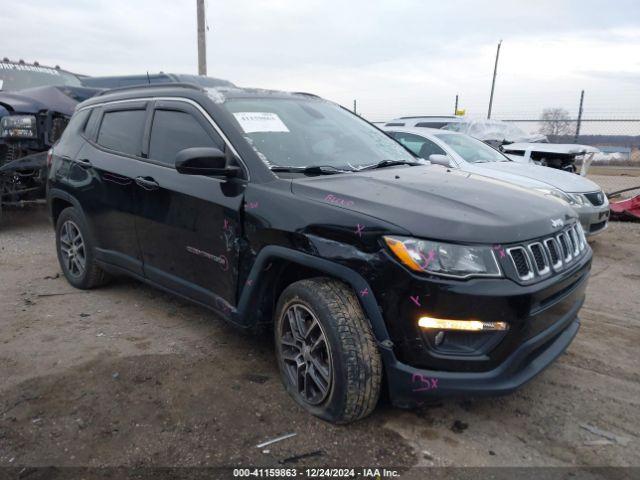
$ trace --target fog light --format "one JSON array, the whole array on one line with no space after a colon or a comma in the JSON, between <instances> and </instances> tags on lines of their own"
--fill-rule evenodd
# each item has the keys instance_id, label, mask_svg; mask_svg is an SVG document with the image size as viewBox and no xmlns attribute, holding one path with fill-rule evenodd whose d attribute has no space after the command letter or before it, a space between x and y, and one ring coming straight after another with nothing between
<instances>
[{"instance_id":1,"label":"fog light","mask_svg":"<svg viewBox=\"0 0 640 480\"><path fill-rule=\"evenodd\" d=\"M440 319L428 317L421 317L418 323L420 327L427 329L452 330L465 331L503 331L508 329L508 326L506 322L485 322L474 320L456 320Z\"/></svg>"}]
</instances>

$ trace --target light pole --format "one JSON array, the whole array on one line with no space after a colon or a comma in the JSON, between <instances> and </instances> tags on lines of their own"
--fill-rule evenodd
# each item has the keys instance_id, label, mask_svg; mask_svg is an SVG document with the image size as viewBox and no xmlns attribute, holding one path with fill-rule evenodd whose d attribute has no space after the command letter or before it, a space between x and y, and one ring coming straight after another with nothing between
<instances>
[{"instance_id":1,"label":"light pole","mask_svg":"<svg viewBox=\"0 0 640 480\"><path fill-rule=\"evenodd\" d=\"M493 77L490 96L487 118L488 119L492 118L491 117L492 105L493 101L495 85L499 57L502 40L500 40L498 44L496 53L494 69Z\"/></svg>"},{"instance_id":2,"label":"light pole","mask_svg":"<svg viewBox=\"0 0 640 480\"><path fill-rule=\"evenodd\" d=\"M197 0L197 36L198 58L198 75L207 75L206 56L206 42L205 19L205 9L204 0Z\"/></svg>"}]
</instances>

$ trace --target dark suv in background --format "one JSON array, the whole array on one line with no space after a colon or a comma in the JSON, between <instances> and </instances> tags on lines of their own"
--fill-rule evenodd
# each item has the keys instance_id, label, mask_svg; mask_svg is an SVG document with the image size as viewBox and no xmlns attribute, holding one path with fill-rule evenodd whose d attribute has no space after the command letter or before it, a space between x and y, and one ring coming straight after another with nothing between
<instances>
[{"instance_id":1,"label":"dark suv in background","mask_svg":"<svg viewBox=\"0 0 640 480\"><path fill-rule=\"evenodd\" d=\"M338 105L309 94L233 88L204 89L195 86L167 84L105 93L81 104L52 154L48 180L48 200L56 234L56 249L64 275L73 286L85 289L100 286L113 275L125 274L198 303L242 328L272 323L279 367L284 385L295 400L312 414L333 422L349 422L366 416L375 408L383 384L395 405L407 407L445 396L508 393L537 375L567 347L579 328L578 312L583 302L592 256L574 212L560 201L495 180L423 162L377 128Z\"/></svg>"},{"instance_id":2,"label":"dark suv in background","mask_svg":"<svg viewBox=\"0 0 640 480\"><path fill-rule=\"evenodd\" d=\"M44 197L45 179L46 152L61 136L78 103L94 95L98 90L81 85L80 77L59 67L49 67L36 63L31 64L23 61L13 62L5 57L0 63L0 211L3 205L19 204Z\"/></svg>"}]
</instances>

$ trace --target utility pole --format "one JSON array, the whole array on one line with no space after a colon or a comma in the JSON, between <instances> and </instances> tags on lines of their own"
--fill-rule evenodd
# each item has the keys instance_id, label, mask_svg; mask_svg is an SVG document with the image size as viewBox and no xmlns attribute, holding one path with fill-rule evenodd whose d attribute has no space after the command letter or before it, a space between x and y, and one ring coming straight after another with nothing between
<instances>
[{"instance_id":1,"label":"utility pole","mask_svg":"<svg viewBox=\"0 0 640 480\"><path fill-rule=\"evenodd\" d=\"M206 48L205 9L204 0L197 0L197 36L198 58L198 75L207 75L206 56Z\"/></svg>"},{"instance_id":2,"label":"utility pole","mask_svg":"<svg viewBox=\"0 0 640 480\"><path fill-rule=\"evenodd\" d=\"M455 97L454 115L457 115L458 109L458 103L459 97L457 93Z\"/></svg>"},{"instance_id":3,"label":"utility pole","mask_svg":"<svg viewBox=\"0 0 640 480\"><path fill-rule=\"evenodd\" d=\"M580 132L582 117L583 113L584 91L582 89L580 99L578 116L574 141L574 143L577 143Z\"/></svg>"},{"instance_id":4,"label":"utility pole","mask_svg":"<svg viewBox=\"0 0 640 480\"><path fill-rule=\"evenodd\" d=\"M488 110L487 119L491 118L492 105L493 101L495 85L499 56L502 40L500 40L498 44L496 53L494 69L491 91Z\"/></svg>"},{"instance_id":5,"label":"utility pole","mask_svg":"<svg viewBox=\"0 0 640 480\"><path fill-rule=\"evenodd\" d=\"M357 102L355 98L353 101L353 113L357 115Z\"/></svg>"}]
</instances>

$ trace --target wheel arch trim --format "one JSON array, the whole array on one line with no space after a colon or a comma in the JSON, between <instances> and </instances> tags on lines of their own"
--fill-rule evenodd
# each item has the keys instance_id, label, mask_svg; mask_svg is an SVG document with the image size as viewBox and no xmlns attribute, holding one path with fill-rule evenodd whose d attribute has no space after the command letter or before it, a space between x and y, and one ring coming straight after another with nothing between
<instances>
[{"instance_id":1,"label":"wheel arch trim","mask_svg":"<svg viewBox=\"0 0 640 480\"><path fill-rule=\"evenodd\" d=\"M237 323L246 326L250 326L257 323L255 312L250 307L260 300L261 290L252 287L259 285L264 278L269 264L275 260L283 260L322 272L347 284L353 289L370 323L377 342L382 349L391 350L392 343L385 323L371 288L364 278L352 269L331 261L285 247L275 245L271 245L263 248L258 255L247 278L251 281L251 285L245 285L240 295L236 311ZM367 291L367 295L360 295L362 291Z\"/></svg>"}]
</instances>

